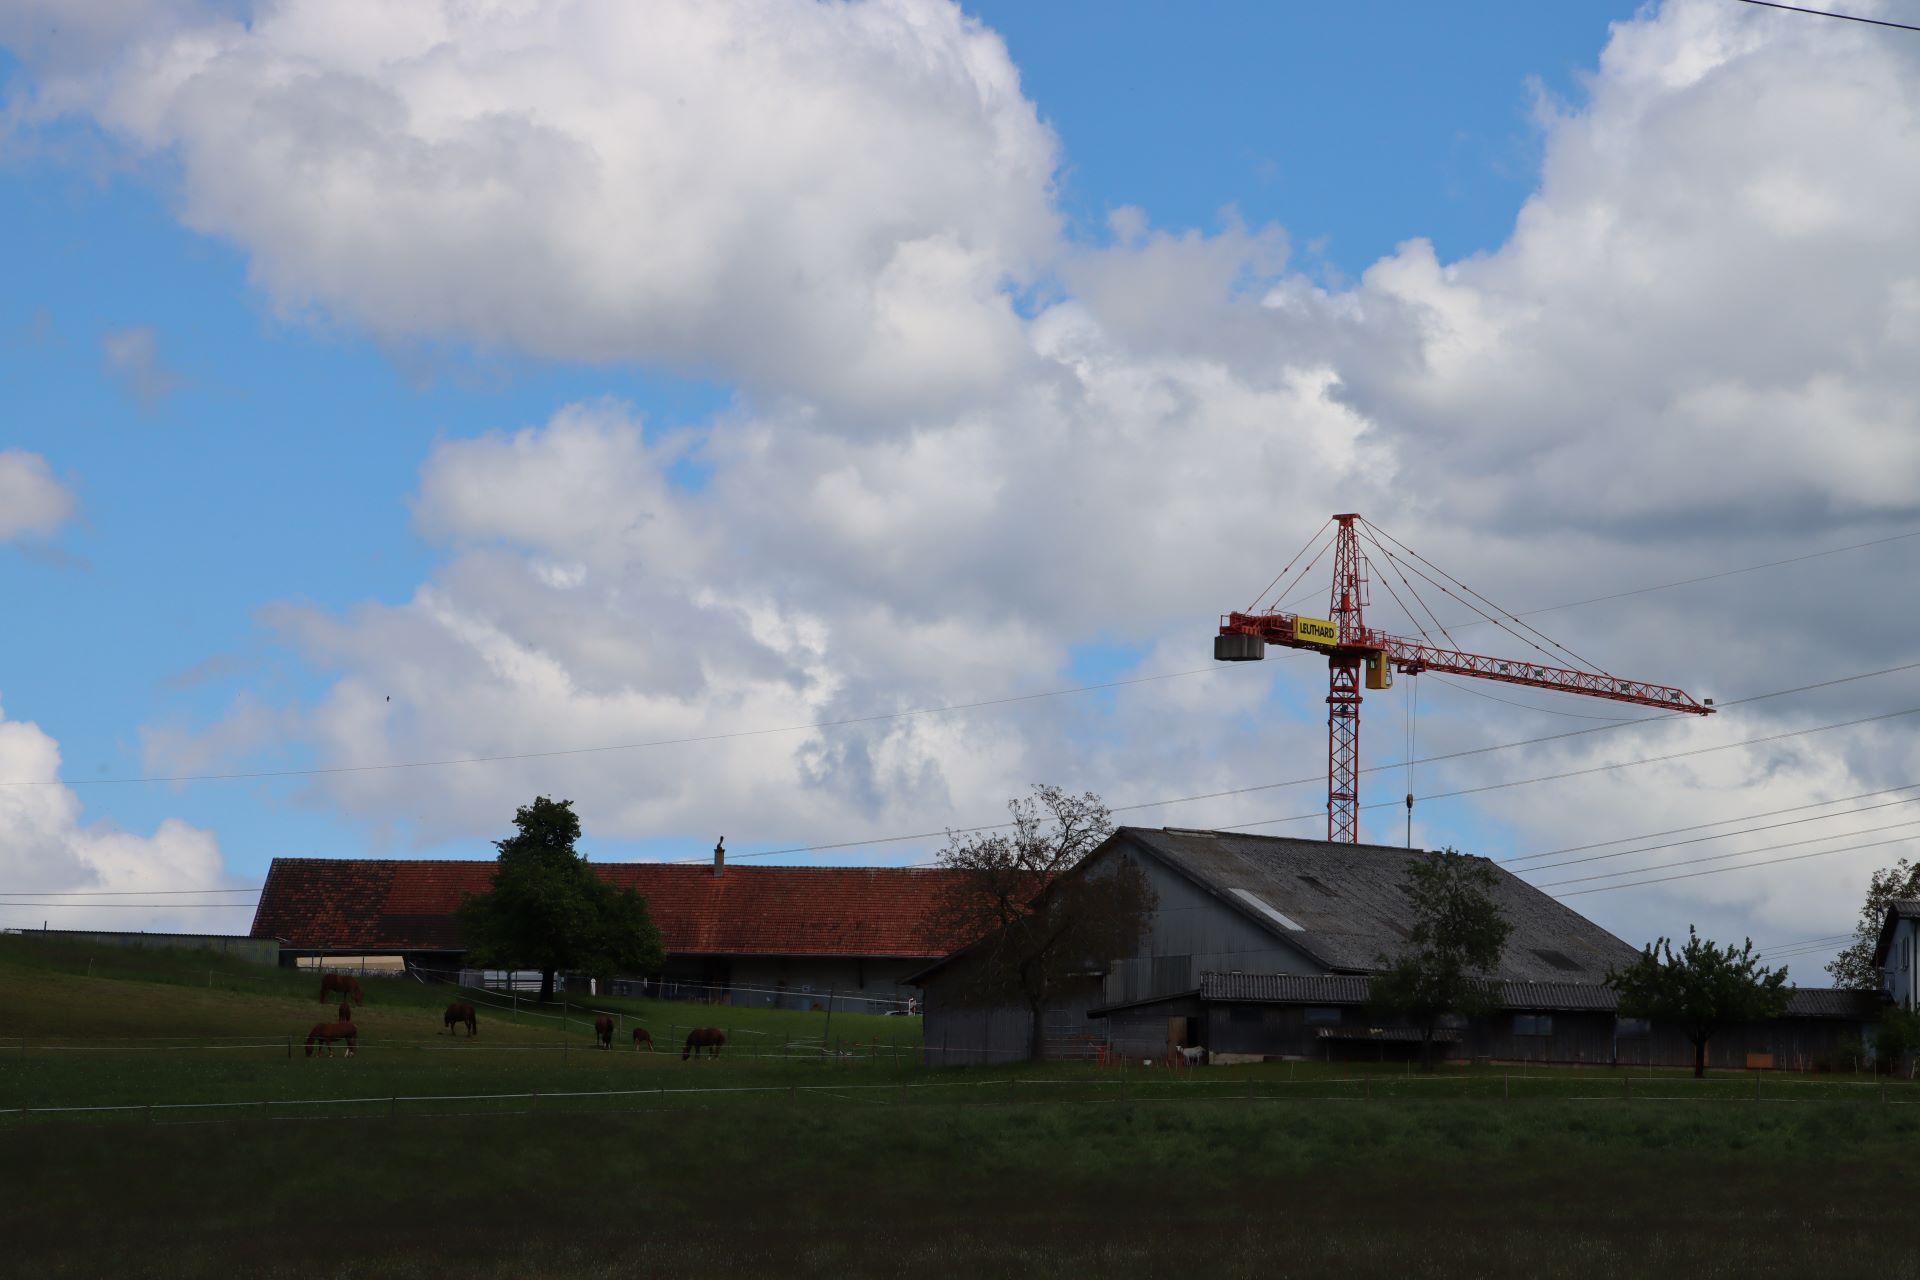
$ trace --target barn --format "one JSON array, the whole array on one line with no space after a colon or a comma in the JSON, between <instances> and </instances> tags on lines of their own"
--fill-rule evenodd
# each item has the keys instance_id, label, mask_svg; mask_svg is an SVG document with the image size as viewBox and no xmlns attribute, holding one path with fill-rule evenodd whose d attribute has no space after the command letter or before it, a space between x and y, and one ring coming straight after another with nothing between
<instances>
[{"instance_id":1,"label":"barn","mask_svg":"<svg viewBox=\"0 0 1920 1280\"><path fill-rule=\"evenodd\" d=\"M955 873L933 868L728 866L717 856L712 864L592 863L605 882L640 893L662 935L668 959L658 981L666 993L720 999L737 1004L805 1008L834 999L834 1008L898 1009L917 994L903 980L957 945L939 923L941 895ZM464 967L466 948L456 913L465 896L488 890L494 861L275 858L269 870L249 934L280 941L283 965L374 956L427 978L451 977Z\"/></svg>"},{"instance_id":2,"label":"barn","mask_svg":"<svg viewBox=\"0 0 1920 1280\"><path fill-rule=\"evenodd\" d=\"M1104 862L1125 860L1143 872L1158 898L1135 952L1125 957L1089 957L1083 978L1068 985L1045 1014L1043 1045L1048 1056L1161 1057L1171 1045L1200 1045L1226 1058L1382 1059L1418 1053L1418 1032L1370 1010L1371 977L1408 939L1413 912L1402 887L1414 849L1188 829L1123 827L1091 854L1077 874L1097 873ZM1513 928L1501 964L1490 978L1501 1005L1494 1016L1444 1027L1436 1038L1450 1055L1508 1060L1691 1063L1691 1050L1677 1032L1619 1017L1606 974L1633 961L1638 950L1534 887L1490 862L1498 878L1491 895ZM1817 989L1796 992L1788 1016L1763 1026L1727 1029L1709 1049L1716 1065L1813 1063L1860 1036L1878 1015L1876 996ZM965 951L913 976L924 992L927 1061L955 1065L1027 1058L1032 1019L1023 1009L975 1007L960 999Z\"/></svg>"}]
</instances>

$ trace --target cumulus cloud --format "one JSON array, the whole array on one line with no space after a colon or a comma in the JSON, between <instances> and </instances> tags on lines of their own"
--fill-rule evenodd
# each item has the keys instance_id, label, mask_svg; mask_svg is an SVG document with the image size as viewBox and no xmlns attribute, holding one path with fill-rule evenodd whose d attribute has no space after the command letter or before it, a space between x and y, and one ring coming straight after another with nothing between
<instances>
[{"instance_id":1,"label":"cumulus cloud","mask_svg":"<svg viewBox=\"0 0 1920 1280\"><path fill-rule=\"evenodd\" d=\"M151 327L142 326L106 333L101 340L105 370L117 386L147 413L154 413L179 384L179 377L164 365L159 354L157 335Z\"/></svg>"},{"instance_id":2,"label":"cumulus cloud","mask_svg":"<svg viewBox=\"0 0 1920 1280\"><path fill-rule=\"evenodd\" d=\"M546 751L733 732L1016 694L1060 683L1086 645L1115 647L1148 672L1202 665L1213 615L1241 604L1328 511L1358 509L1514 608L1559 603L1888 536L1920 522L1913 339L1920 334L1920 52L1842 25L1678 0L1616 26L1583 103L1546 118L1541 182L1501 247L1454 263L1414 240L1339 289L1290 273L1281 229L1159 230L1123 211L1109 247L1060 244L1048 191L1055 152L998 40L946 5L420 8L408 22L365 22L293 0L240 25L207 21L133 43L103 71L48 76L38 108L89 112L124 139L178 157L187 221L244 246L259 284L287 306L317 305L381 334L479 340L566 359L669 360L743 380L750 394L696 434L659 436L622 405L575 405L519 432L443 442L424 466L414 517L445 559L408 601L338 613L280 605L267 621L335 682L292 721L326 764ZM1281 660L1085 701L441 770L336 774L315 785L330 804L431 840L490 833L533 790L573 794L599 835L748 829L795 841L969 823L1036 778L1098 787L1116 802L1314 777L1324 765L1318 669ZM1721 696L1766 693L1899 661L1911 651L1910 543L1540 618L1609 668ZM1906 735L1871 727L1420 806L1418 837L1445 844L1470 810L1520 853L1836 797L1913 777ZM1735 741L1904 706L1899 683L1867 681L1734 709L1712 721L1638 726L1427 768L1411 784L1422 795ZM1845 923L1867 863L1838 860L1574 900L1631 938L1701 924L1812 936ZM1423 754L1511 740L1557 722L1423 678ZM1253 822L1317 809L1315 785L1132 815L1151 822ZM1405 691L1369 697L1368 760L1394 759ZM1612 708L1513 696L1579 716Z\"/></svg>"},{"instance_id":3,"label":"cumulus cloud","mask_svg":"<svg viewBox=\"0 0 1920 1280\"><path fill-rule=\"evenodd\" d=\"M57 742L35 723L9 719L0 714L0 808L0 870L10 895L38 895L75 891L130 891L236 887L225 871L215 836L177 819L165 819L149 836L125 831L105 822L86 822L78 793L59 782L60 754ZM162 907L129 909L100 905L117 900L108 896L81 907L8 907L7 922L17 927L49 921L53 927L65 927L227 932L246 927L246 911L192 911ZM59 899L72 904L82 898Z\"/></svg>"},{"instance_id":4,"label":"cumulus cloud","mask_svg":"<svg viewBox=\"0 0 1920 1280\"><path fill-rule=\"evenodd\" d=\"M42 76L35 111L86 111L131 145L178 158L186 222L243 247L256 282L289 311L315 306L389 338L454 338L565 359L671 364L738 378L770 395L798 394L851 415L921 411L1012 377L1025 351L1004 282L1029 279L1052 250L1058 219L1048 197L1056 144L1024 96L1002 41L950 5L891 0L841 5L764 0L721 7L688 2L639 6L600 0L514 5L424 4L397 15L390 5L284 0L241 18L192 21L126 38L116 56Z\"/></svg>"},{"instance_id":5,"label":"cumulus cloud","mask_svg":"<svg viewBox=\"0 0 1920 1280\"><path fill-rule=\"evenodd\" d=\"M71 517L77 506L74 494L54 476L45 458L40 455L20 450L0 450L0 543L26 536L49 536Z\"/></svg>"}]
</instances>

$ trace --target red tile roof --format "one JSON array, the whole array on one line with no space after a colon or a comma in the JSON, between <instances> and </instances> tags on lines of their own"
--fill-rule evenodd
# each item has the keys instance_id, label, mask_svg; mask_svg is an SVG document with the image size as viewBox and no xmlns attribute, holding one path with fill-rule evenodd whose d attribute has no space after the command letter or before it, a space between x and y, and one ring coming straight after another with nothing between
<instances>
[{"instance_id":1,"label":"red tile roof","mask_svg":"<svg viewBox=\"0 0 1920 1280\"><path fill-rule=\"evenodd\" d=\"M956 874L935 868L730 866L717 878L708 864L593 863L594 870L610 884L634 888L646 899L669 955L816 955L918 958L944 956L958 944L937 923L939 899ZM486 892L495 864L491 861L378 860L276 858L271 866L250 935L280 938L296 948L365 951L458 950L464 946L454 913L465 894Z\"/></svg>"}]
</instances>

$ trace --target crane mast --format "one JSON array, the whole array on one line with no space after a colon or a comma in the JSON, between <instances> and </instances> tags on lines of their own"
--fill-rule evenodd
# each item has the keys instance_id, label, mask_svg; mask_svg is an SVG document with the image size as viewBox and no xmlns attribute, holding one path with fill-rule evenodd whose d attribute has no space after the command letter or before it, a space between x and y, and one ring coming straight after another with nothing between
<instances>
[{"instance_id":1,"label":"crane mast","mask_svg":"<svg viewBox=\"0 0 1920 1280\"><path fill-rule=\"evenodd\" d=\"M1702 715L1713 714L1712 700L1699 701L1678 688L1616 677L1597 668L1480 655L1438 644L1425 634L1416 640L1369 628L1364 621L1370 585L1368 558L1361 545L1362 530L1393 564L1412 598L1420 599L1411 577L1417 576L1547 655L1541 641L1577 659L1575 654L1521 623L1538 641L1505 624L1519 621L1451 579L1409 550L1394 543L1356 512L1333 515L1333 580L1326 620L1275 609L1224 614L1214 642L1214 657L1221 661L1262 660L1268 644L1321 652L1328 662L1328 840L1351 843L1358 842L1360 711L1364 689L1389 689L1394 673L1440 672ZM1446 628L1435 619L1435 626L1446 639Z\"/></svg>"}]
</instances>

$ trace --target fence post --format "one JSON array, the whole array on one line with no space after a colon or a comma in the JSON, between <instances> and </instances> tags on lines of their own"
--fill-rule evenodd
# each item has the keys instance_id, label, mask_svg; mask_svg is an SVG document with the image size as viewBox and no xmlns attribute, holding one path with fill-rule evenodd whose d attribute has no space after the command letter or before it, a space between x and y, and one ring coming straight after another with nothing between
<instances>
[{"instance_id":1,"label":"fence post","mask_svg":"<svg viewBox=\"0 0 1920 1280\"><path fill-rule=\"evenodd\" d=\"M1503 1088L1503 1101L1510 1101L1510 1096L1507 1073L1503 1072L1502 1078Z\"/></svg>"},{"instance_id":2,"label":"fence post","mask_svg":"<svg viewBox=\"0 0 1920 1280\"><path fill-rule=\"evenodd\" d=\"M285 1036L286 1046L286 1057L290 1062L292 1058L291 1045L291 1034Z\"/></svg>"},{"instance_id":3,"label":"fence post","mask_svg":"<svg viewBox=\"0 0 1920 1280\"><path fill-rule=\"evenodd\" d=\"M395 1118L397 1110L397 1096L390 1096L389 1119L391 1121Z\"/></svg>"}]
</instances>

